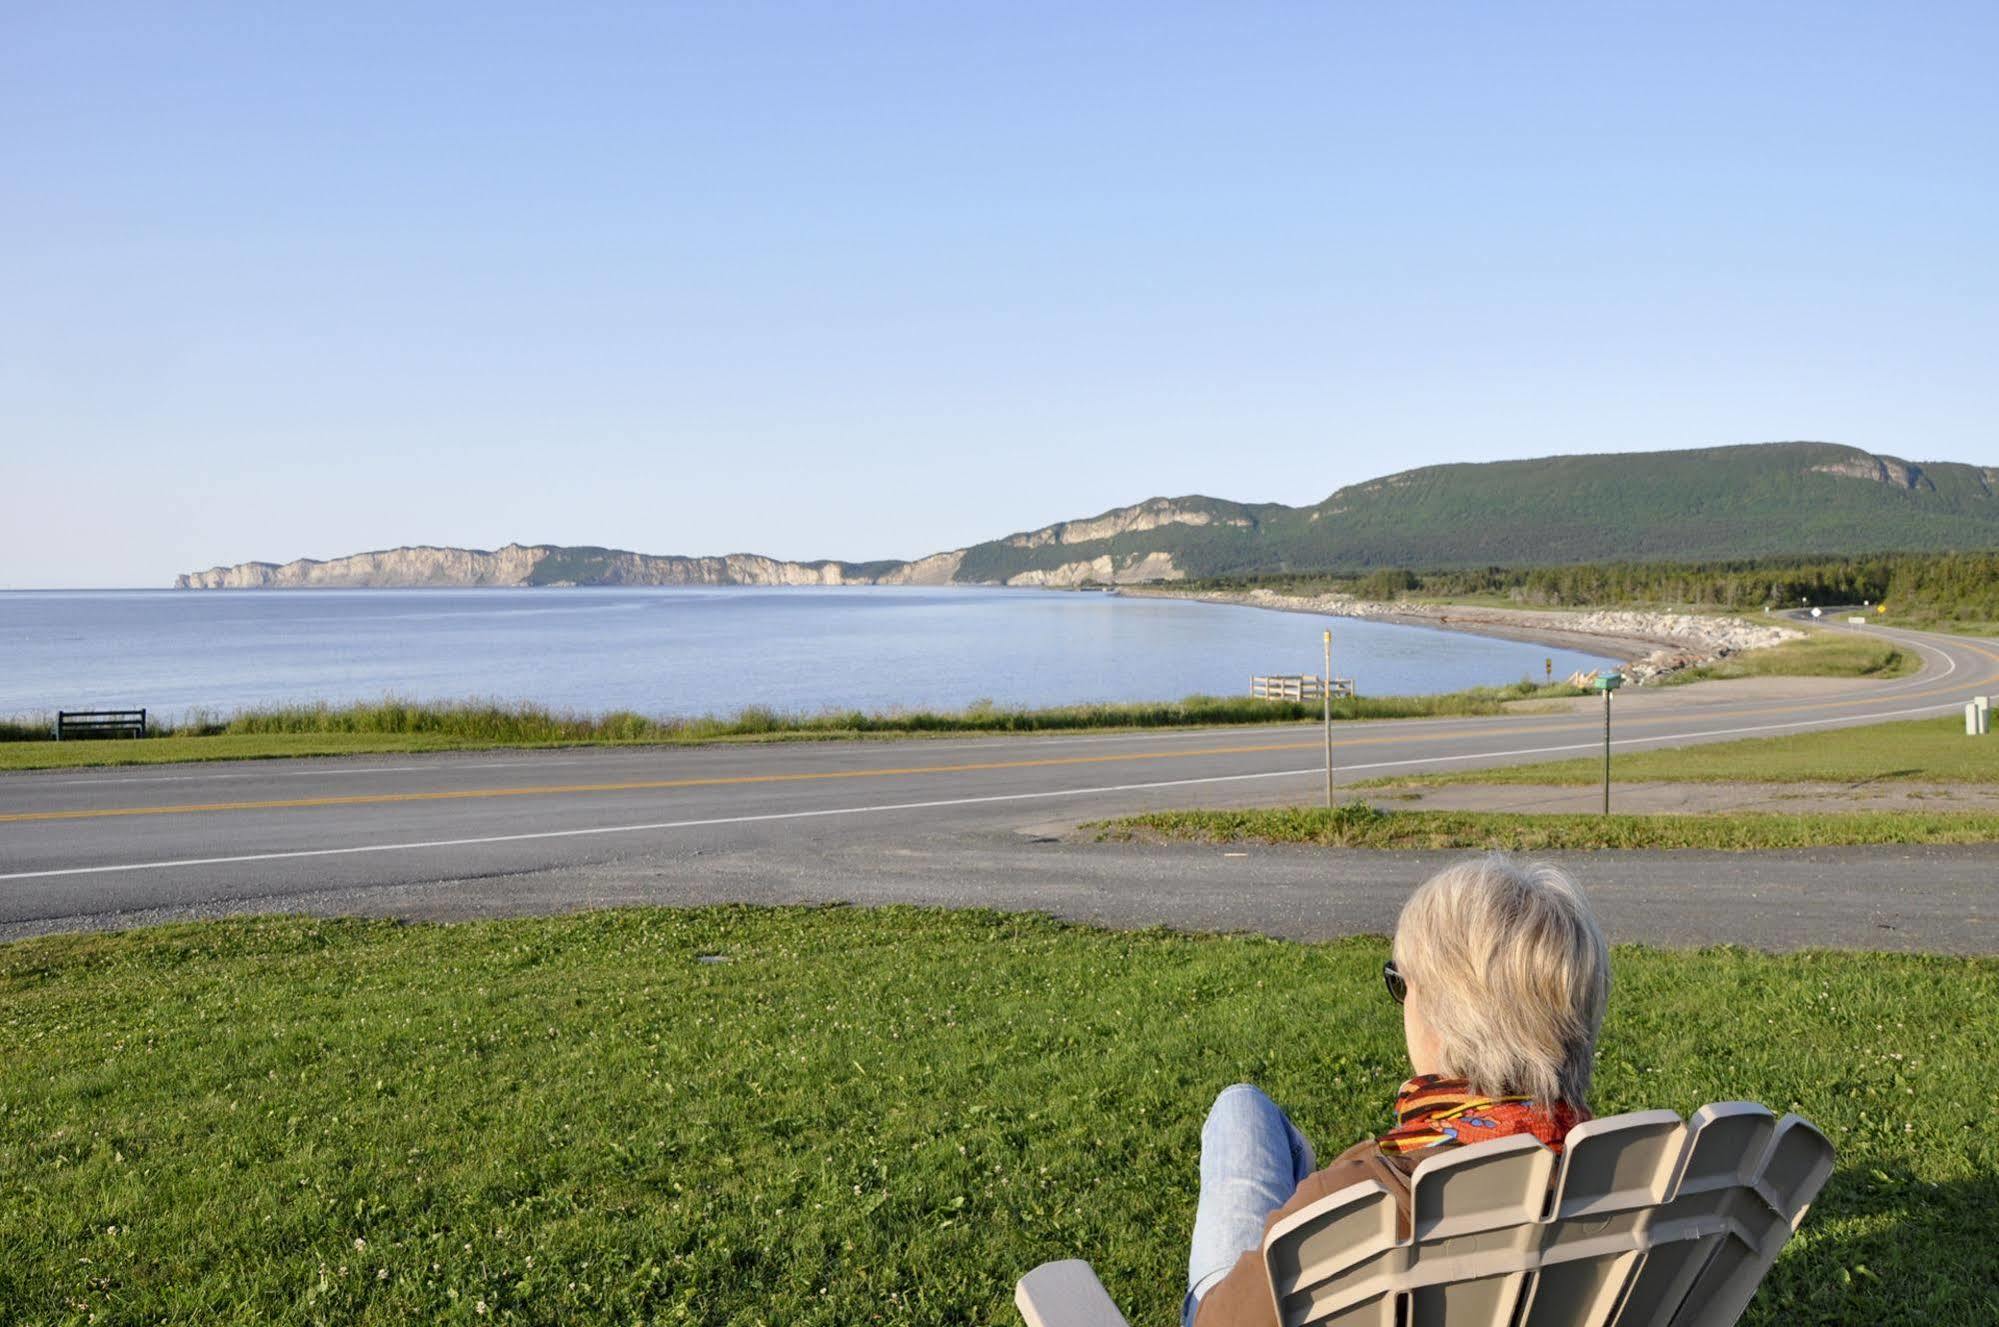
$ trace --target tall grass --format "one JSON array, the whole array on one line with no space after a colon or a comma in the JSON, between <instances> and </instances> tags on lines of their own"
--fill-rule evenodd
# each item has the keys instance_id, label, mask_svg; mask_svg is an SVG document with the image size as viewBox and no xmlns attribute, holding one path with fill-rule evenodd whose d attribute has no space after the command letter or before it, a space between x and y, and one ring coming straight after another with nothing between
<instances>
[{"instance_id":1,"label":"tall grass","mask_svg":"<svg viewBox=\"0 0 1999 1327\"><path fill-rule=\"evenodd\" d=\"M0 742L17 741L40 741L52 738L54 731L54 718L45 715L37 717L23 717L12 719L0 719Z\"/></svg>"},{"instance_id":2,"label":"tall grass","mask_svg":"<svg viewBox=\"0 0 1999 1327\"><path fill-rule=\"evenodd\" d=\"M1196 695L1177 701L1084 704L1042 708L1004 707L982 700L962 709L825 710L817 713L790 713L755 705L726 716L659 717L623 710L592 714L491 701L424 702L395 698L340 706L321 704L257 708L222 717L200 712L154 726L160 736L355 734L424 737L475 744L666 743L780 736L911 735L934 733L1022 733L1090 729L1293 723L1320 719L1319 704ZM1581 694L1566 686L1546 687L1526 682L1430 696L1352 698L1334 701L1333 716L1339 720L1478 715L1499 713L1510 700ZM0 725L0 741L46 740L50 728L25 722Z\"/></svg>"}]
</instances>

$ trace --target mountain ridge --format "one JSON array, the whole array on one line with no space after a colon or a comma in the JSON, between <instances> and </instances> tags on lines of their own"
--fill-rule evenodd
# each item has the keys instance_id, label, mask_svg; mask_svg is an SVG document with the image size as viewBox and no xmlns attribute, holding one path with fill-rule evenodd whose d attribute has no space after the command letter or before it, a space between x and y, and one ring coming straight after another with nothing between
<instances>
[{"instance_id":1,"label":"mountain ridge","mask_svg":"<svg viewBox=\"0 0 1999 1327\"><path fill-rule=\"evenodd\" d=\"M1952 462L1915 462L1836 443L1784 442L1644 453L1596 453L1420 467L1341 487L1317 504L1243 503L1200 495L1156 498L907 561L784 560L746 553L711 556L654 555L601 547L511 543L493 550L411 545L323 560L253 561L181 574L176 589L571 585L1062 585L1139 583L1253 573L1550 564L1611 560L1687 560L1999 548L1999 468Z\"/></svg>"}]
</instances>

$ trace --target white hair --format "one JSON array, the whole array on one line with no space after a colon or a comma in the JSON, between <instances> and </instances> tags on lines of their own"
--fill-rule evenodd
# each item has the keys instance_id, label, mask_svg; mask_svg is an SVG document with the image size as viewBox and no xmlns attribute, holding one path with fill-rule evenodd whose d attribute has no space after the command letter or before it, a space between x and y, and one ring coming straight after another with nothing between
<instances>
[{"instance_id":1,"label":"white hair","mask_svg":"<svg viewBox=\"0 0 1999 1327\"><path fill-rule=\"evenodd\" d=\"M1393 944L1395 963L1410 984L1409 998L1435 1037L1446 1074L1470 1080L1473 1090L1485 1096L1521 1095L1586 1108L1595 1045L1610 991L1607 944L1579 885L1562 870L1546 863L1519 864L1497 852L1441 871L1417 889L1401 911Z\"/></svg>"}]
</instances>

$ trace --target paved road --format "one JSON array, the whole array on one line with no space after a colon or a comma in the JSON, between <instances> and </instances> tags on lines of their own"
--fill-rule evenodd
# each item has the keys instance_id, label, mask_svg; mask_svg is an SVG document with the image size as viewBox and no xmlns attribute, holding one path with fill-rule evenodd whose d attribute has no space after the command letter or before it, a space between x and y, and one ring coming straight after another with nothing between
<instances>
[{"instance_id":1,"label":"paved road","mask_svg":"<svg viewBox=\"0 0 1999 1327\"><path fill-rule=\"evenodd\" d=\"M1258 851L1240 858L1202 847L1113 848L1060 842L1052 829L1094 816L1165 807L1308 800L1318 795L1322 738L1314 727L1172 733L461 754L0 775L0 937L266 907L446 917L630 901L887 899L1019 907L1114 923L1241 927L1302 936L1386 928L1394 902L1430 862L1405 856ZM1984 911L1999 854L1983 850L1921 853L1849 851L1783 856L1592 854L1583 870L1619 937L1681 943L1732 940L1775 947L1807 943L1993 951ZM1923 673L1893 682L1803 682L1779 695L1755 682L1619 694L1616 748L1629 750L1948 713L1972 694L1999 690L1999 651L1985 642L1885 631L1923 654ZM1560 758L1601 749L1601 709L1580 712L1340 725L1335 753L1343 778Z\"/></svg>"}]
</instances>

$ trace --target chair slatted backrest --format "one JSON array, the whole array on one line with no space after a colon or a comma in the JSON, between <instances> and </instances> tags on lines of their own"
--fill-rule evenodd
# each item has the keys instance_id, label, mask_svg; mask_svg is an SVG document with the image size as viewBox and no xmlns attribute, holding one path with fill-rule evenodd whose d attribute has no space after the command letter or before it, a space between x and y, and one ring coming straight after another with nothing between
<instances>
[{"instance_id":1,"label":"chair slatted backrest","mask_svg":"<svg viewBox=\"0 0 1999 1327\"><path fill-rule=\"evenodd\" d=\"M1571 1131L1561 1158L1525 1134L1445 1151L1419 1164L1410 1183L1410 1236L1399 1238L1397 1195L1379 1181L1364 1181L1329 1196L1274 1225L1262 1250L1282 1327L1724 1327L1735 1322L1832 1170L1833 1150L1820 1132L1798 1116L1776 1117L1750 1102L1706 1106L1685 1123L1672 1111L1648 1111L1587 1122Z\"/></svg>"}]
</instances>

